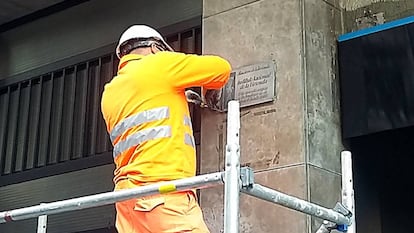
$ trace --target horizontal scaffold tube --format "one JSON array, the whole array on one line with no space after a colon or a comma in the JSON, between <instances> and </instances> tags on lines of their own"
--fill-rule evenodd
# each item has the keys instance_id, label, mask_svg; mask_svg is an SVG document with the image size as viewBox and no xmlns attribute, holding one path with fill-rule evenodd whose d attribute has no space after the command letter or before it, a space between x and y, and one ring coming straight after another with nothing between
<instances>
[{"instance_id":1,"label":"horizontal scaffold tube","mask_svg":"<svg viewBox=\"0 0 414 233\"><path fill-rule=\"evenodd\" d=\"M241 191L246 194L280 205L307 214L341 225L351 225L351 219L331 209L326 208L286 194L280 192L263 186L258 184L253 184L252 187L243 188Z\"/></svg>"},{"instance_id":2,"label":"horizontal scaffold tube","mask_svg":"<svg viewBox=\"0 0 414 233\"><path fill-rule=\"evenodd\" d=\"M7 211L0 212L0 223L2 223L33 218L43 215L47 215L60 213L74 210L78 210L95 207L111 204L122 201L139 197L147 196L155 194L172 192L176 191L192 189L196 188L200 189L223 184L223 180L224 172L217 172L214 173L196 176L194 177L148 185L135 188L104 193L87 196L71 199L54 202L41 204L34 206Z\"/></svg>"}]
</instances>

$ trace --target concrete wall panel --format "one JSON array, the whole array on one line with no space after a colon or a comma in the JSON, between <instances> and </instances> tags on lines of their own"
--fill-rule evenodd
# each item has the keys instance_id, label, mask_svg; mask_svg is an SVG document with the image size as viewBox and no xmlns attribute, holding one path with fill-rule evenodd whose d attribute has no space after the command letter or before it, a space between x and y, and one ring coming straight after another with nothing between
<instances>
[{"instance_id":1,"label":"concrete wall panel","mask_svg":"<svg viewBox=\"0 0 414 233\"><path fill-rule=\"evenodd\" d=\"M237 1L236 8L230 9L224 4L224 9L222 13L204 17L203 22L203 48L205 54L219 54L230 61L234 69L240 67L265 61L273 61L276 66L276 102L243 108L241 112L241 165L250 165L256 172L256 181L291 194L306 198L306 176L304 167L303 120L303 84L301 74L301 38L300 1L285 1L265 0L246 4L246 1ZM240 232L273 232L277 229L290 232L302 232L306 227L306 216L291 210L243 195L241 201ZM202 114L201 172L209 172L222 170L224 165L224 150L226 142L226 115L207 111ZM219 232L223 227L223 187L201 191L201 205L205 214L205 218L212 232ZM216 2L214 1L204 1L204 12L218 11L215 9L205 10Z\"/></svg>"},{"instance_id":2,"label":"concrete wall panel","mask_svg":"<svg viewBox=\"0 0 414 233\"><path fill-rule=\"evenodd\" d=\"M300 1L286 1L264 0L248 3L244 1L231 1L232 6L240 6L231 9L225 4L220 4L223 8L221 13L203 17L203 50L205 54L218 54L230 60L234 69L240 67L265 61L273 61L276 66L276 102L243 108L241 112L241 163L252 167L257 172L255 181L302 198L307 198L306 176L304 163L303 104L303 81L301 73L301 43L302 39L300 5ZM284 232L303 232L307 225L306 216L294 211L243 195L241 201L240 232L275 232L276 228ZM223 170L224 162L224 149L226 142L226 116L206 110L202 114L201 172L208 172ZM205 214L205 218L212 232L219 232L223 227L223 187L201 191L201 205ZM217 2L204 0L204 12L218 11L213 4ZM215 9L208 10L209 6Z\"/></svg>"},{"instance_id":3,"label":"concrete wall panel","mask_svg":"<svg viewBox=\"0 0 414 233\"><path fill-rule=\"evenodd\" d=\"M235 8L243 6L251 3L254 2L261 1L259 0L228 0L224 1L218 0L207 0L209 1L204 1L203 12L203 16L206 17L217 14L227 11L233 10Z\"/></svg>"},{"instance_id":4,"label":"concrete wall panel","mask_svg":"<svg viewBox=\"0 0 414 233\"><path fill-rule=\"evenodd\" d=\"M320 0L320 1L325 3L333 7L338 9L339 10L340 10L342 5L341 2L342 1L344 0Z\"/></svg>"},{"instance_id":5,"label":"concrete wall panel","mask_svg":"<svg viewBox=\"0 0 414 233\"><path fill-rule=\"evenodd\" d=\"M200 162L201 166L200 169L201 173L209 173L218 171L223 169L223 163L221 163L223 157L225 145L224 139L225 131L223 127L226 117L226 115L222 114L218 114L209 110L205 110L201 112L202 116L201 127L201 151Z\"/></svg>"},{"instance_id":6,"label":"concrete wall panel","mask_svg":"<svg viewBox=\"0 0 414 233\"><path fill-rule=\"evenodd\" d=\"M251 165L254 169L268 169L274 167L304 162L303 156L302 111L302 79L300 73L300 42L301 36L299 14L299 1L286 1L282 2L267 0L248 5L217 15L203 19L204 37L204 53L211 54L219 54L231 61L233 68L265 61L273 60L276 65L276 86L277 100L272 104L268 104L242 109L241 149L242 163ZM209 171L213 168L221 168L210 161L205 161L211 159L221 161L220 156L225 138L225 116L217 116L213 113L203 113L202 130L202 171ZM235 27L230 22L238 22L243 28ZM270 114L263 114L264 110L269 110ZM265 22L279 22L274 24L270 24Z\"/></svg>"},{"instance_id":7,"label":"concrete wall panel","mask_svg":"<svg viewBox=\"0 0 414 233\"><path fill-rule=\"evenodd\" d=\"M306 215L256 198L251 197L245 194L241 194L240 223L240 233L253 233L257 232L264 233L282 232L299 233L303 233L306 228ZM256 173L254 181L260 184L300 198L306 198L305 166L301 165L292 167L263 172ZM218 188L203 190L201 197L201 204L206 222L211 232L220 232L223 228L223 186Z\"/></svg>"},{"instance_id":8,"label":"concrete wall panel","mask_svg":"<svg viewBox=\"0 0 414 233\"><path fill-rule=\"evenodd\" d=\"M306 97L307 129L309 163L340 173L340 152L342 148L340 125L339 100L339 81L337 73L336 41L337 36L341 34L341 20L340 11L323 1L319 0L304 0L305 34L306 64L305 76L306 88Z\"/></svg>"},{"instance_id":9,"label":"concrete wall panel","mask_svg":"<svg viewBox=\"0 0 414 233\"><path fill-rule=\"evenodd\" d=\"M392 2L407 1L405 0L340 0L341 2L341 7L348 11L350 11L365 7L370 5L374 3L385 2Z\"/></svg>"},{"instance_id":10,"label":"concrete wall panel","mask_svg":"<svg viewBox=\"0 0 414 233\"><path fill-rule=\"evenodd\" d=\"M311 165L308 165L309 182L310 194L310 201L319 205L323 206L327 208L333 208L337 202L341 202L341 175L337 173L333 173L326 170L315 167ZM312 228L311 232L316 232L322 222L322 219L312 217L311 224Z\"/></svg>"},{"instance_id":11,"label":"concrete wall panel","mask_svg":"<svg viewBox=\"0 0 414 233\"><path fill-rule=\"evenodd\" d=\"M383 23L410 16L414 14L414 0L387 0L383 1L371 0L362 1L358 0L348 0L346 7L343 12L343 18L344 32L349 32ZM376 15L380 15L381 19L377 20ZM359 23L362 21L364 23Z\"/></svg>"}]
</instances>

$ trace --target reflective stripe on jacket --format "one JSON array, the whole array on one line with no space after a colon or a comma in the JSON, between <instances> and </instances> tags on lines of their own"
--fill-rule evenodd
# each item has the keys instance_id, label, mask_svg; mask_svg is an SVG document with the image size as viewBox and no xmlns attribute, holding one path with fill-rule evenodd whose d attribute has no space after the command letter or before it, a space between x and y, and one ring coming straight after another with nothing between
<instances>
[{"instance_id":1,"label":"reflective stripe on jacket","mask_svg":"<svg viewBox=\"0 0 414 233\"><path fill-rule=\"evenodd\" d=\"M138 184L183 178L195 175L196 166L195 155L195 144L188 106L184 93L186 88L197 86L201 86L207 89L219 89L227 82L231 68L227 61L217 56L197 55L191 55L173 52L158 52L158 53L145 56L132 54L122 57L118 69L118 73L110 83L106 84L102 97L101 107L103 116L105 120L110 138L114 146L113 154L116 167L114 174L114 182L127 177L135 180Z\"/></svg>"}]
</instances>

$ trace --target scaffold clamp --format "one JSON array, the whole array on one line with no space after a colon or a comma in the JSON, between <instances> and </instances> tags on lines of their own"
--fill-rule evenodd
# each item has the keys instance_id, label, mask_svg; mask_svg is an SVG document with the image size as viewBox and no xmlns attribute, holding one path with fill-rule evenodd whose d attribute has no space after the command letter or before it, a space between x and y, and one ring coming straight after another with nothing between
<instances>
[{"instance_id":1,"label":"scaffold clamp","mask_svg":"<svg viewBox=\"0 0 414 233\"><path fill-rule=\"evenodd\" d=\"M254 172L252 168L248 167L242 167L240 170L241 186L244 188L248 188L253 186L254 182Z\"/></svg>"},{"instance_id":2,"label":"scaffold clamp","mask_svg":"<svg viewBox=\"0 0 414 233\"><path fill-rule=\"evenodd\" d=\"M347 232L348 230L348 225L344 224L338 224L325 220L324 220L322 224L316 233L329 233L333 230L336 230L342 232ZM343 204L338 202L333 209L335 211L345 216L350 218L352 215L351 211L348 210Z\"/></svg>"}]
</instances>

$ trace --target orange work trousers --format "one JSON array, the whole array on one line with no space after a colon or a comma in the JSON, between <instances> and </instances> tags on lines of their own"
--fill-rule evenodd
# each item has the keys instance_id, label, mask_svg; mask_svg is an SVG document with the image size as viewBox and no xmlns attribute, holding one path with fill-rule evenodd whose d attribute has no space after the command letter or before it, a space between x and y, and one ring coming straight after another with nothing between
<instances>
[{"instance_id":1,"label":"orange work trousers","mask_svg":"<svg viewBox=\"0 0 414 233\"><path fill-rule=\"evenodd\" d=\"M182 192L163 194L129 200L117 203L116 204L116 209L117 213L116 220L116 227L119 233L178 233L182 232L203 233L210 233L204 221L200 207L197 202L194 192L190 191L186 192Z\"/></svg>"}]
</instances>

